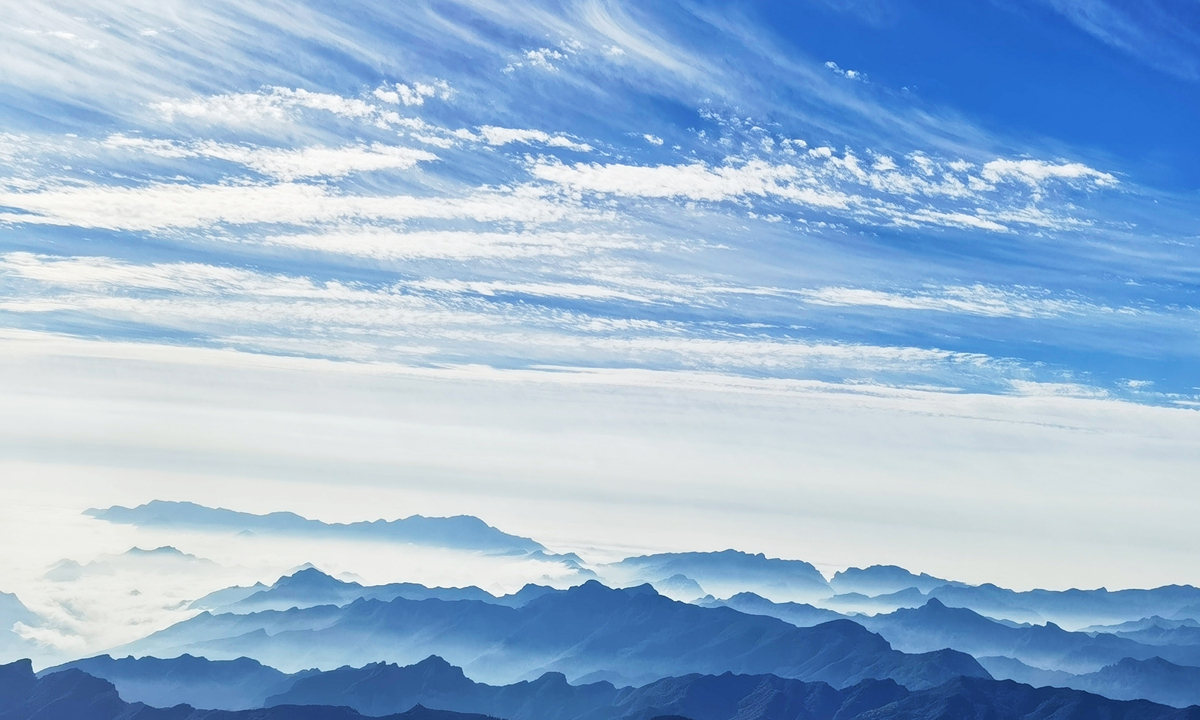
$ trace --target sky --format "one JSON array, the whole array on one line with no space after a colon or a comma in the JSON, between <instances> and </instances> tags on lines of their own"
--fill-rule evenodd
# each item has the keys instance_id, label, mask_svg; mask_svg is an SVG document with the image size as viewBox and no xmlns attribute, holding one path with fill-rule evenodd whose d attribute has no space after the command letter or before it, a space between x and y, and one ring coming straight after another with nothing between
<instances>
[{"instance_id":1,"label":"sky","mask_svg":"<svg viewBox=\"0 0 1200 720\"><path fill-rule=\"evenodd\" d=\"M0 464L6 549L24 558L0 588L29 587L49 563L127 550L131 536L78 519L82 509L161 498L343 521L470 513L511 532L600 561L648 551L738 549L809 561L826 571L885 562L956 579L1017 587L1129 587L1200 581L1191 521L1200 509L1200 335L1200 165L1200 9L1182 0L1121 4L1090 0L698 2L315 2L31 1L0 8Z\"/></svg>"}]
</instances>

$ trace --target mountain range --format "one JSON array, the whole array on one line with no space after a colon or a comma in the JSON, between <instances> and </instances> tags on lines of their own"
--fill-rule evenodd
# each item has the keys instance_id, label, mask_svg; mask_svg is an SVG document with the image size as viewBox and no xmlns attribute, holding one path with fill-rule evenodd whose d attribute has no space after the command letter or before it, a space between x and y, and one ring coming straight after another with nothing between
<instances>
[{"instance_id":1,"label":"mountain range","mask_svg":"<svg viewBox=\"0 0 1200 720\"><path fill-rule=\"evenodd\" d=\"M121 654L173 656L184 652L220 660L248 656L287 671L366 664L373 661L414 662L432 653L442 655L481 680L505 682L535 678L548 671L560 671L573 680L607 679L622 684L646 682L668 675L726 672L771 673L790 678L825 681L839 688L869 678L890 678L912 688L932 687L958 675L987 677L986 671L968 654L944 650L914 655L894 651L883 638L850 621L839 620L804 629L774 618L745 614L726 607L707 608L669 600L648 585L614 590L591 580L572 589L544 594L516 607L475 600L357 600L343 607L330 605L241 615L204 613L116 651Z\"/></svg>"},{"instance_id":2,"label":"mountain range","mask_svg":"<svg viewBox=\"0 0 1200 720\"><path fill-rule=\"evenodd\" d=\"M289 675L248 658L223 661L215 661L186 654L175 658L161 659L152 657L115 659L107 655L78 660L41 671L37 676L42 677L69 670L78 670L111 683L116 687L122 699L127 701L167 707L182 704L209 709L236 710L259 708L266 704L268 697L288 691L297 680L315 672L307 671Z\"/></svg>"},{"instance_id":3,"label":"mountain range","mask_svg":"<svg viewBox=\"0 0 1200 720\"><path fill-rule=\"evenodd\" d=\"M121 698L113 684L76 669L53 673L40 678L34 675L31 664L27 659L0 667L0 720L360 720L361 714L349 708L313 706L303 707L281 706L265 709L234 711L196 709L186 705L176 705L167 709L154 708L140 703L129 703ZM415 707L407 711L389 716L388 720L489 720L482 716Z\"/></svg>"},{"instance_id":4,"label":"mountain range","mask_svg":"<svg viewBox=\"0 0 1200 720\"><path fill-rule=\"evenodd\" d=\"M261 585L250 588L231 588L211 594L192 603L193 607L220 613L245 614L262 611L312 607L320 605L344 605L359 599L369 599L387 601L399 598L421 600L434 598L444 600L473 600L517 607L540 595L556 591L551 587L529 584L514 594L498 597L477 587L455 588L428 587L415 583L393 583L375 586L365 586L357 582L339 580L314 568L305 568L280 579L269 587Z\"/></svg>"},{"instance_id":5,"label":"mountain range","mask_svg":"<svg viewBox=\"0 0 1200 720\"><path fill-rule=\"evenodd\" d=\"M1163 621L1170 629L1151 623L1131 624L1138 629L1128 633L1069 632L1055 625L1021 625L987 618L969 609L948 607L934 597L921 607L872 616L856 615L848 618L877 633L898 650L914 653L943 648L961 650L977 658L993 677L1011 679L1037 686L1060 686L1090 691L1116 699L1147 699L1180 707L1200 703L1200 644L1141 643L1132 638L1139 633L1185 640L1191 637L1183 632L1195 630L1190 624ZM822 609L791 603L775 603L748 593L720 603L744 612L771 616L800 624L826 619Z\"/></svg>"},{"instance_id":6,"label":"mountain range","mask_svg":"<svg viewBox=\"0 0 1200 720\"><path fill-rule=\"evenodd\" d=\"M687 578L711 593L726 596L750 589L772 598L784 600L824 598L833 594L828 581L812 564L803 561L768 558L763 553L754 554L731 550L716 552L667 553L632 557L595 568L608 583L621 585L658 582L672 577L678 584Z\"/></svg>"},{"instance_id":7,"label":"mountain range","mask_svg":"<svg viewBox=\"0 0 1200 720\"><path fill-rule=\"evenodd\" d=\"M669 677L638 687L618 688L607 682L572 685L560 673L548 673L532 681L499 686L477 683L440 657L431 657L407 668L381 663L299 676L288 691L269 698L262 709L237 712L196 710L183 704L164 711L120 699L126 689L75 668L35 675L27 660L0 667L0 720L355 720L363 716L415 720L479 720L486 715L515 720L851 720L1065 720L1069 718L1115 720L1197 720L1200 707L1178 709L1143 701L1117 701L1072 689L1034 688L1010 681L957 677L934 687L913 691L891 680L866 679L840 690L822 682L807 682L770 675L721 674ZM196 658L170 661L131 661L170 675L172 663L211 678ZM242 663L241 668L257 675L262 668Z\"/></svg>"},{"instance_id":8,"label":"mountain range","mask_svg":"<svg viewBox=\"0 0 1200 720\"><path fill-rule=\"evenodd\" d=\"M1067 631L1052 623L1015 627L989 619L969 609L949 607L934 597L920 608L898 610L891 614L855 618L856 622L881 635L896 647L907 652L921 652L931 648L951 647L978 657L999 655L1015 658L1036 667L1078 673L1092 672L1127 658L1142 660L1159 657L1186 665L1200 666L1200 645L1144 645L1131 639L1108 634L1093 634Z\"/></svg>"},{"instance_id":9,"label":"mountain range","mask_svg":"<svg viewBox=\"0 0 1200 720\"><path fill-rule=\"evenodd\" d=\"M546 547L531 539L505 533L472 516L428 517L417 515L391 521L381 520L341 524L309 519L290 512L277 512L259 515L220 508L211 508L193 503L155 500L133 508L118 506L84 511L87 516L116 524L208 530L236 533L273 534L324 539L342 539L415 544L500 554L547 554ZM554 557L578 563L578 557L568 555Z\"/></svg>"}]
</instances>

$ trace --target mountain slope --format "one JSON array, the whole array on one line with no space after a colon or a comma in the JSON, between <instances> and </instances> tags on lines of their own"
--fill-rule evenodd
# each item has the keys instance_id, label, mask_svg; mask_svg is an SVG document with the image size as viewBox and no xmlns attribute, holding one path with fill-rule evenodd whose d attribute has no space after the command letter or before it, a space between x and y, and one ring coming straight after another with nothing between
<instances>
[{"instance_id":1,"label":"mountain slope","mask_svg":"<svg viewBox=\"0 0 1200 720\"><path fill-rule=\"evenodd\" d=\"M987 676L974 658L949 650L910 656L892 649L882 638L849 621L841 620L803 629L773 618L743 614L728 608L705 608L672 601L647 586L617 591L592 581L571 590L546 594L516 608L476 601L359 600L341 609L329 606L245 615L200 615L124 648L121 653L170 655L185 651L220 658L248 656L286 670L363 664L376 661L415 662L432 653L440 654L480 680L506 682L557 670L570 678L609 678L623 683L648 681L665 676L732 671L823 681L841 687L868 678L891 678L912 688L930 687L958 675Z\"/></svg>"}]
</instances>

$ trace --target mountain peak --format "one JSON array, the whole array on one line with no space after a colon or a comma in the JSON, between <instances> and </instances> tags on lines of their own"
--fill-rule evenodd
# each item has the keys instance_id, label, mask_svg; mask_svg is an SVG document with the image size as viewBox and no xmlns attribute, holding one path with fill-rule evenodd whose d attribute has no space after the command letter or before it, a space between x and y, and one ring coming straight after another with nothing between
<instances>
[{"instance_id":1,"label":"mountain peak","mask_svg":"<svg viewBox=\"0 0 1200 720\"><path fill-rule=\"evenodd\" d=\"M350 585L357 585L357 583L347 583L331 576L314 567L307 567L289 575L283 576L272 585L272 589L285 588L301 588L310 589L334 587L342 587Z\"/></svg>"}]
</instances>

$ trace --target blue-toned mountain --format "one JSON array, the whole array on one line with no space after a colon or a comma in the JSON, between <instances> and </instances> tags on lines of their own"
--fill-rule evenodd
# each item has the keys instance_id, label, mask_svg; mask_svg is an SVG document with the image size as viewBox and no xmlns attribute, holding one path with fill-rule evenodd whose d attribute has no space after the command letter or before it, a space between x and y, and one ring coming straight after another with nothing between
<instances>
[{"instance_id":1,"label":"blue-toned mountain","mask_svg":"<svg viewBox=\"0 0 1200 720\"><path fill-rule=\"evenodd\" d=\"M505 533L472 516L428 517L417 515L390 521L382 520L347 523L329 523L309 519L291 512L278 512L261 515L218 508L211 508L189 502L154 501L132 508L116 506L105 509L89 509L86 515L113 523L141 526L257 533L307 537L319 539L344 539L402 543L506 554L545 553L545 547L531 539Z\"/></svg>"},{"instance_id":2,"label":"blue-toned mountain","mask_svg":"<svg viewBox=\"0 0 1200 720\"><path fill-rule=\"evenodd\" d=\"M237 711L195 709L186 705L178 705L165 710L136 703L129 703L121 698L113 684L77 669L70 669L37 678L28 659L7 665L0 666L0 720L360 720L363 716L354 710L344 707L312 706L281 706L264 709ZM483 716L463 714L417 706L403 712L389 716L388 720L489 720Z\"/></svg>"},{"instance_id":3,"label":"blue-toned mountain","mask_svg":"<svg viewBox=\"0 0 1200 720\"><path fill-rule=\"evenodd\" d=\"M621 683L644 682L671 675L726 672L771 673L790 678L825 681L839 687L870 678L890 678L913 688L930 687L957 675L987 675L970 656L949 650L908 656L893 649L880 637L849 621L841 620L803 629L774 618L744 614L725 607L706 608L673 601L644 586L619 590L591 581L570 590L545 594L517 608L471 600L360 600L341 608L330 606L242 615L205 613L121 649L120 653L173 655L185 652L217 658L251 657L288 671L379 661L415 662L432 652L441 655L481 680L507 682L557 670L570 678L610 679Z\"/></svg>"},{"instance_id":4,"label":"blue-toned mountain","mask_svg":"<svg viewBox=\"0 0 1200 720\"><path fill-rule=\"evenodd\" d=\"M719 596L727 596L744 591L751 591L779 600L812 599L827 597L833 594L828 582L813 565L805 561L770 558L761 553L754 554L733 550L718 552L669 553L632 557L596 569L605 578L620 584L654 582L677 575L682 575L696 582L707 591Z\"/></svg>"}]
</instances>

